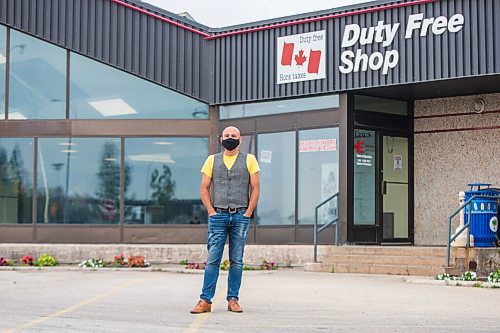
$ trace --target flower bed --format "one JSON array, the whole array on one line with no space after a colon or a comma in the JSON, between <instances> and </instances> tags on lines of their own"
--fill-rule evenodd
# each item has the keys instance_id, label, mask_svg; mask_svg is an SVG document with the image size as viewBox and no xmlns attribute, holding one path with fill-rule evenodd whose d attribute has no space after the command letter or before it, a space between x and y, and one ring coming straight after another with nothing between
<instances>
[{"instance_id":1,"label":"flower bed","mask_svg":"<svg viewBox=\"0 0 500 333\"><path fill-rule=\"evenodd\" d=\"M121 267L148 267L152 265L149 262L145 260L145 257L140 255L131 255L126 259L123 254L114 256L112 263L99 258L92 258L85 260L78 264L78 267L85 268ZM48 267L59 266L58 262L56 258L48 254L43 254L37 259L31 255L24 255L20 260L16 261L8 260L0 256L0 266L11 266L20 265L27 266Z\"/></svg>"},{"instance_id":2,"label":"flower bed","mask_svg":"<svg viewBox=\"0 0 500 333\"><path fill-rule=\"evenodd\" d=\"M244 265L242 269L247 271L252 270L252 271L257 270L276 270L280 267L276 263L263 260L263 263L258 266L254 266ZM201 263L191 262L185 260L180 262L180 264L185 266L186 269L204 270L206 266L206 262ZM230 261L226 259L221 263L219 268L224 271L228 271L230 267Z\"/></svg>"},{"instance_id":3,"label":"flower bed","mask_svg":"<svg viewBox=\"0 0 500 333\"><path fill-rule=\"evenodd\" d=\"M446 273L437 275L435 278L437 280L452 281L475 281L477 280L477 276L476 272L471 271L467 271L461 276L452 276Z\"/></svg>"},{"instance_id":4,"label":"flower bed","mask_svg":"<svg viewBox=\"0 0 500 333\"><path fill-rule=\"evenodd\" d=\"M139 255L131 255L127 258L122 254L118 254L120 255L115 255L112 262L107 262L101 259L90 259L86 260L79 264L80 267L89 268L117 267L121 267L125 268L130 267L148 267L152 265L144 259L146 257Z\"/></svg>"},{"instance_id":5,"label":"flower bed","mask_svg":"<svg viewBox=\"0 0 500 333\"><path fill-rule=\"evenodd\" d=\"M500 269L499 269L495 272L491 272L488 277L488 282L496 283L500 283Z\"/></svg>"}]
</instances>

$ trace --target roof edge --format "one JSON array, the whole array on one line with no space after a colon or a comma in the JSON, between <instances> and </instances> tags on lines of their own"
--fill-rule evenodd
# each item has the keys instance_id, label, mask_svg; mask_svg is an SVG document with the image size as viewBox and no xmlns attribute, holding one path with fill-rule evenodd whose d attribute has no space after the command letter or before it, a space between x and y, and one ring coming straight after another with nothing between
<instances>
[{"instance_id":1,"label":"roof edge","mask_svg":"<svg viewBox=\"0 0 500 333\"><path fill-rule=\"evenodd\" d=\"M405 0L373 0L367 2L328 9L285 16L263 20L234 25L217 28L209 28L208 32L221 33L236 30L251 28L273 24L294 21L311 18L318 17L345 12L362 9L380 6L388 4L393 4L407 2L412 2Z\"/></svg>"},{"instance_id":2,"label":"roof edge","mask_svg":"<svg viewBox=\"0 0 500 333\"><path fill-rule=\"evenodd\" d=\"M422 4L437 2L441 0L379 0L331 9L307 13L248 23L220 28L211 28L199 23L191 21L183 17L153 5L141 2L137 0L108 0L114 3L124 6L150 16L203 36L208 40L239 34L271 29L287 26L307 23L315 21L334 19L345 16L358 15L378 11Z\"/></svg>"}]
</instances>

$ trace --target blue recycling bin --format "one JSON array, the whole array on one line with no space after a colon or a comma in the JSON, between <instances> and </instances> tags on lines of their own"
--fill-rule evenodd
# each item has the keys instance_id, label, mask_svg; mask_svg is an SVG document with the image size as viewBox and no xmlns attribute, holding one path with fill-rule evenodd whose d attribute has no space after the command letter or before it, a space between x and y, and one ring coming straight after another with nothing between
<instances>
[{"instance_id":1,"label":"blue recycling bin","mask_svg":"<svg viewBox=\"0 0 500 333\"><path fill-rule=\"evenodd\" d=\"M498 227L498 199L494 198L475 198L465 209L465 223L468 223L469 215L469 209L471 221L470 230L474 237L474 246L479 247L494 247L497 239ZM491 184L485 183L469 183L470 190L465 192L465 201L468 201L473 195L500 196L500 189L491 188Z\"/></svg>"}]
</instances>

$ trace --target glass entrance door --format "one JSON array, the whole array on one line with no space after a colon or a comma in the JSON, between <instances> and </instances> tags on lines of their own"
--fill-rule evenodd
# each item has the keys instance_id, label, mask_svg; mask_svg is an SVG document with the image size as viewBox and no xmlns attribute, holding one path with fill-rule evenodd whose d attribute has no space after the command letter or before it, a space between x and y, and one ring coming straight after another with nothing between
<instances>
[{"instance_id":1,"label":"glass entrance door","mask_svg":"<svg viewBox=\"0 0 500 333\"><path fill-rule=\"evenodd\" d=\"M354 161L353 166L354 170L353 189L353 240L357 243L379 243L379 224L377 204L378 190L377 192L378 174L377 132L370 130L354 129Z\"/></svg>"},{"instance_id":2,"label":"glass entrance door","mask_svg":"<svg viewBox=\"0 0 500 333\"><path fill-rule=\"evenodd\" d=\"M408 228L409 224L408 213L408 189L409 171L408 164L409 159L408 146L408 138L402 137L382 135L381 155L382 159L380 174L381 172L381 177L382 233L382 241L408 241L409 237Z\"/></svg>"},{"instance_id":3,"label":"glass entrance door","mask_svg":"<svg viewBox=\"0 0 500 333\"><path fill-rule=\"evenodd\" d=\"M353 194L353 239L356 244L379 244L383 242L409 242L409 169L409 160L408 141L407 137L387 135L381 131L354 129Z\"/></svg>"}]
</instances>

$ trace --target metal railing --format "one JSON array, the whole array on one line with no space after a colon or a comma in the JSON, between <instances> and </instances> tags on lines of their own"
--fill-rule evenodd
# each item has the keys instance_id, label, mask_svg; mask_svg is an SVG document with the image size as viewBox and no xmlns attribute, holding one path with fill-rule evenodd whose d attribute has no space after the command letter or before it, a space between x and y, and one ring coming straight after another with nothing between
<instances>
[{"instance_id":1,"label":"metal railing","mask_svg":"<svg viewBox=\"0 0 500 333\"><path fill-rule=\"evenodd\" d=\"M475 198L484 198L495 199L500 200L500 195L496 196L480 195L474 195L470 198L453 213L449 216L448 221L448 239L447 248L446 263L446 267L450 267L451 243L467 228L467 235L466 248L470 248L470 237L471 231L470 233L471 217L471 205ZM451 236L452 219L463 210L467 207L469 205L467 217L468 215L467 221L462 228L455 233L455 235Z\"/></svg>"},{"instance_id":2,"label":"metal railing","mask_svg":"<svg viewBox=\"0 0 500 333\"><path fill-rule=\"evenodd\" d=\"M335 245L338 245L339 234L338 221L339 221L338 214L338 207L339 207L338 203L339 191L337 193L326 199L315 207L315 212L314 235L314 262L317 262L317 254L318 238L318 234L330 226L335 224ZM318 210L327 203L335 199L336 201L336 211L335 218L331 221L325 224L318 228Z\"/></svg>"}]
</instances>

